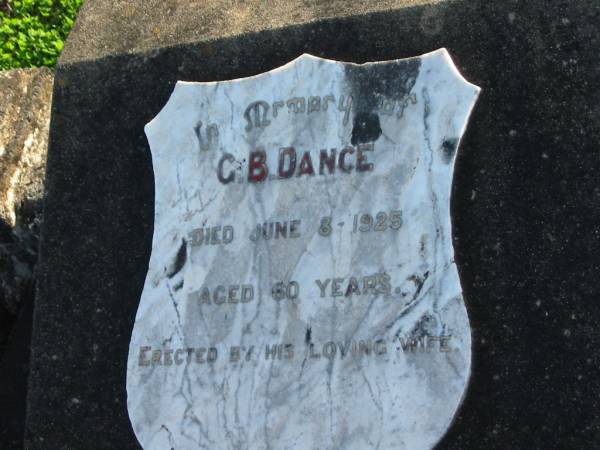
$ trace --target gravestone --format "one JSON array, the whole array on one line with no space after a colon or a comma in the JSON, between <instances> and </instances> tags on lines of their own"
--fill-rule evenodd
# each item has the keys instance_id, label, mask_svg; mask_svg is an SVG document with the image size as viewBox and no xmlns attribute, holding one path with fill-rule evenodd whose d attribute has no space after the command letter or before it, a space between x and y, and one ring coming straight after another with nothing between
<instances>
[{"instance_id":1,"label":"gravestone","mask_svg":"<svg viewBox=\"0 0 600 450\"><path fill-rule=\"evenodd\" d=\"M269 440L251 427L265 425L261 432L288 439L296 429L296 448L378 447L361 441L377 435L375 428L398 427L390 435L414 437L408 444L448 449L513 448L593 448L600 439L596 410L598 394L598 287L593 278L598 269L598 116L597 62L599 6L592 2L489 2L485 1L389 2L246 2L240 7L220 2L86 2L56 73L39 286L34 315L26 449L111 448L147 448L169 448L185 448L183 433L207 422L206 438L222 437L208 448L259 447ZM325 91L301 91L346 65L332 61L364 62L402 60L446 47L461 75L482 89L465 134L457 110L434 124L454 127L457 132L431 140L436 157L451 160L436 175L445 183L439 208L447 208L439 231L449 252L437 254L460 275L441 291L459 301L461 289L467 316L442 311L430 334L446 352L403 353L400 337L374 332L376 320L366 321L372 334L356 332L355 355L371 341L371 354L340 359L351 323L327 328L335 304L341 317L351 321L366 278L389 270L391 294L401 305L404 270L415 269L413 233L429 222L423 214L406 215L411 202L394 203L411 184L403 181L401 167L410 167L410 151L396 152L392 139L405 146L414 131L433 123L425 119L406 130L378 111L382 135L376 141L351 140L355 124L368 135L378 129L350 111L346 124L339 103L343 88ZM368 171L311 176L304 155L309 150L313 171L320 146L346 151L356 170L359 145ZM191 191L195 181L207 191L201 199L210 214L205 225L191 209L189 224L180 219L186 201L160 203ZM305 120L322 133L310 136L310 127L299 127L299 143L290 142L288 100L305 96ZM271 219L289 234L284 243L251 240L248 232ZM248 180L250 160L259 179L263 162L273 175L286 177L293 153L284 153L283 173L279 173L279 149L294 147L297 166L288 179ZM387 169L390 173L389 197L358 192L355 204L348 196L351 180L361 180L373 190ZM265 319L251 328L252 340L242 341L242 318L259 303ZM424 119L426 98L420 89L415 104L409 99L403 120ZM335 95L336 107L308 115L309 97ZM451 373L442 372L434 390L418 392L447 360L463 362ZM380 211L392 223L402 210L400 229L366 230ZM235 89L242 98L216 101L210 106L223 113L212 120L201 103ZM310 377L314 391L289 373L305 356L309 352L302 376ZM182 306L181 331L199 333L189 344L170 326ZM244 109L268 95L270 115L247 113ZM372 317L386 316L386 290L375 295ZM453 337L443 343L436 325L453 318ZM286 76L321 61L322 71L296 79ZM401 267L389 266L391 251L409 248ZM267 257L244 272L242 261L271 251ZM267 90L251 84L266 77L279 81ZM359 379L356 367L388 377ZM337 396L330 398L321 375L330 376ZM331 235L322 237L317 229L331 216ZM333 283L352 293L352 299L334 296ZM302 198L285 200L286 186L295 186ZM246 156L245 174L235 172L235 158ZM264 146L266 160L246 141L245 136ZM260 348L260 359L246 359L250 345ZM215 84L186 84L256 77L245 81ZM233 228L233 240L225 246L210 243L229 239L226 226ZM293 220L298 220L299 238L289 238ZM255 214L239 216L232 213L231 204ZM215 151L211 146L237 142L245 144ZM265 130L245 130L258 117ZM182 168L181 191L171 174ZM442 96L432 96L431 120ZM290 328L268 329L275 318ZM273 101L286 104L274 118ZM231 133L221 122L235 116ZM323 435L306 430L329 426ZM338 252L325 252L332 243L339 244ZM177 233L162 235L169 223ZM323 404L335 405L328 417ZM463 108L475 99L465 94ZM201 197L186 199L196 207ZM453 87L443 95L460 95ZM249 192L265 195L245 199ZM450 399L440 410L436 402ZM341 271L331 270L334 258Z\"/></svg>"},{"instance_id":2,"label":"gravestone","mask_svg":"<svg viewBox=\"0 0 600 450\"><path fill-rule=\"evenodd\" d=\"M430 448L443 436L463 397L470 372L471 336L452 249L449 202L455 152L479 89L462 80L444 48L418 58L362 65L337 63L305 54L283 67L259 76L230 82L178 83L165 106L145 128L153 158L155 182L155 215L153 249L130 345L127 385L129 415L139 441L145 449L222 447L227 448Z\"/></svg>"}]
</instances>

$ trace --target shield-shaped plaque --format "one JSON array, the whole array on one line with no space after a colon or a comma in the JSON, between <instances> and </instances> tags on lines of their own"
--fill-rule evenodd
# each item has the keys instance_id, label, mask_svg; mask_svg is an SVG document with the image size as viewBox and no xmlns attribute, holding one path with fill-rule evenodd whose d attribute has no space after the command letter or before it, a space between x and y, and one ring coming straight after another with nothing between
<instances>
[{"instance_id":1,"label":"shield-shaped plaque","mask_svg":"<svg viewBox=\"0 0 600 450\"><path fill-rule=\"evenodd\" d=\"M146 126L155 176L155 220L151 259L131 339L127 377L128 408L134 431L144 449L427 449L435 445L447 430L463 398L469 378L471 359L470 327L453 254L450 214L450 193L456 151L479 90L460 76L445 48L416 58L355 65L304 55L276 70L246 79L204 83L178 82L164 109Z\"/></svg>"}]
</instances>

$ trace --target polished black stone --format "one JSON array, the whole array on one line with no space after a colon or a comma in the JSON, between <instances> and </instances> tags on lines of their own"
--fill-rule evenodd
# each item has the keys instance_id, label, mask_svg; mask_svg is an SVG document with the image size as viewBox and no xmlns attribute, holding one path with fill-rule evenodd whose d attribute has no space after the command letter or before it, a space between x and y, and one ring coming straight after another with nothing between
<instances>
[{"instance_id":1,"label":"polished black stone","mask_svg":"<svg viewBox=\"0 0 600 450\"><path fill-rule=\"evenodd\" d=\"M150 255L153 220L153 171L143 126L163 107L177 80L221 80L252 75L278 67L305 52L328 58L359 62L409 57L446 46L465 78L483 88L458 153L452 202L456 256L473 332L473 372L464 403L439 449L592 449L600 445L600 332L600 286L598 282L600 245L600 62L600 10L596 1L510 1L467 0L315 22L252 34L160 49L143 54L125 54L60 65L57 70L47 177L47 195L38 299L35 306L26 444L27 449L139 449L127 417L125 383L128 345ZM434 33L423 27L423 17L435 17Z\"/></svg>"}]
</instances>

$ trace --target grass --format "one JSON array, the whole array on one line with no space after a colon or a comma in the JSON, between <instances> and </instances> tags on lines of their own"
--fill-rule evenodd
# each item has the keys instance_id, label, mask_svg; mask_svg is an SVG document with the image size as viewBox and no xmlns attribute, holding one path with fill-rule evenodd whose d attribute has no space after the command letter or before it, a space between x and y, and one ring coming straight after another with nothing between
<instances>
[{"instance_id":1,"label":"grass","mask_svg":"<svg viewBox=\"0 0 600 450\"><path fill-rule=\"evenodd\" d=\"M0 0L0 69L8 69L45 66L54 67L64 46L64 42L72 27L83 0Z\"/></svg>"}]
</instances>

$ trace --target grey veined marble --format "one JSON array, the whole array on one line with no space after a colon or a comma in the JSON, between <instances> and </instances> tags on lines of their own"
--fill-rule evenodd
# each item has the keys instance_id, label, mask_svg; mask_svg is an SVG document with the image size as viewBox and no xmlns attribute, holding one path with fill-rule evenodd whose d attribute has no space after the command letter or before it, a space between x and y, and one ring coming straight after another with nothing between
<instances>
[{"instance_id":1,"label":"grey veined marble","mask_svg":"<svg viewBox=\"0 0 600 450\"><path fill-rule=\"evenodd\" d=\"M164 108L146 127L155 172L155 224L151 259L131 339L127 377L128 411L137 437L145 450L238 449L428 449L435 445L447 430L461 402L469 380L471 360L470 328L453 254L449 206L453 168L457 147L480 89L461 78L445 48L416 58L360 65L336 62L305 55L276 70L247 79L205 83L179 82Z\"/></svg>"}]
</instances>

